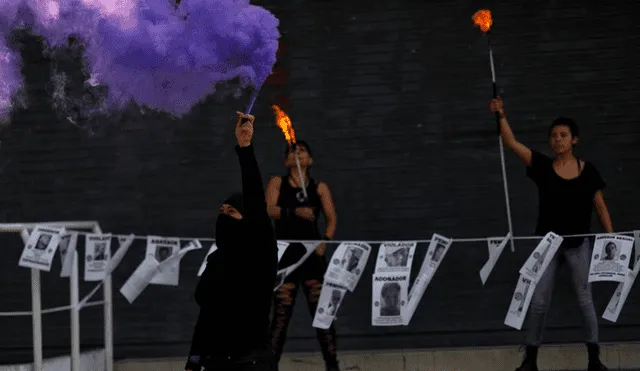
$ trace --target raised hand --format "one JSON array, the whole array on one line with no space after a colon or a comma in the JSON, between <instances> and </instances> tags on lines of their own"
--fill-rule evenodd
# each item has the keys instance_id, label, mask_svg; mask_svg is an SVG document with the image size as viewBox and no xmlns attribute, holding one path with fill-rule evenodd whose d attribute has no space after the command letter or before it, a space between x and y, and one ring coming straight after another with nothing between
<instances>
[{"instance_id":1,"label":"raised hand","mask_svg":"<svg viewBox=\"0 0 640 371\"><path fill-rule=\"evenodd\" d=\"M245 114L241 112L236 112L237 120L235 131L236 138L239 146L242 147L246 147L250 145L253 136L254 128L255 117L252 115Z\"/></svg>"}]
</instances>

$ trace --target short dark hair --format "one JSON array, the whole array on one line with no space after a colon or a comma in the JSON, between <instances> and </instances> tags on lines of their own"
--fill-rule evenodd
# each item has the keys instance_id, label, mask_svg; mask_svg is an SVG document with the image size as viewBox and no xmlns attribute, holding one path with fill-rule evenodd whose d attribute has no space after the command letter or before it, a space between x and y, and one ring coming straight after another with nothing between
<instances>
[{"instance_id":1,"label":"short dark hair","mask_svg":"<svg viewBox=\"0 0 640 371\"><path fill-rule=\"evenodd\" d=\"M579 128L577 124L572 118L566 117L557 117L552 123L549 128L548 135L550 138L553 128L559 126L567 126L569 129L572 136L573 137L579 137Z\"/></svg>"},{"instance_id":2,"label":"short dark hair","mask_svg":"<svg viewBox=\"0 0 640 371\"><path fill-rule=\"evenodd\" d=\"M286 146L284 154L285 158L288 156L291 151L291 150L295 149L296 146L301 146L305 148L309 154L309 156L313 157L312 151L310 147L306 141L302 140L297 140L294 144L290 146L288 145Z\"/></svg>"}]
</instances>

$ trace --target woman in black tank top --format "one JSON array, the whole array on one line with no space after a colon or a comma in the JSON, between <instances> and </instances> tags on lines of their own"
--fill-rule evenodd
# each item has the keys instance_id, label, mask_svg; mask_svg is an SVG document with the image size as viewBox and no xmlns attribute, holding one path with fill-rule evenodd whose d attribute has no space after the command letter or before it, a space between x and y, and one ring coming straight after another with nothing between
<instances>
[{"instance_id":1,"label":"woman in black tank top","mask_svg":"<svg viewBox=\"0 0 640 371\"><path fill-rule=\"evenodd\" d=\"M331 240L334 236L336 228L336 215L330 190L326 183L316 181L309 176L308 168L313 164L311 149L305 141L297 141L294 150L298 157L304 180L300 178L293 151L286 149L285 164L289 170L289 175L270 178L266 188L266 200L269 215L275 220L276 239L281 240ZM315 315L327 265L324 255L325 247L323 243L305 262L286 278L276 293L274 317L272 323L272 345L277 363L280 360L299 285L303 289L311 316ZM327 371L338 371L335 328L332 324L328 330L316 329L317 335L322 351ZM320 233L317 221L321 213L324 214L326 227L324 233ZM281 260L281 266L288 266L287 252L297 250L293 243L287 250ZM307 198L301 185L305 183Z\"/></svg>"}]
</instances>

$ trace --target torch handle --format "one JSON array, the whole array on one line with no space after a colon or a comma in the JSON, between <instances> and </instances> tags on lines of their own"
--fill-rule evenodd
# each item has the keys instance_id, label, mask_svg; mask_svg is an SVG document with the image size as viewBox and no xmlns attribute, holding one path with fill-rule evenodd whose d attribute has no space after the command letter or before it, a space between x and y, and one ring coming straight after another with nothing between
<instances>
[{"instance_id":1,"label":"torch handle","mask_svg":"<svg viewBox=\"0 0 640 371\"><path fill-rule=\"evenodd\" d=\"M308 201L308 196L304 177L302 172L300 163L298 155L294 151L294 155L298 171L299 172L300 182L303 192L304 198L305 196L305 201Z\"/></svg>"},{"instance_id":2,"label":"torch handle","mask_svg":"<svg viewBox=\"0 0 640 371\"><path fill-rule=\"evenodd\" d=\"M500 115L497 111L495 114L497 126L497 135L500 136L501 134ZM495 81L494 80L492 84L493 90L493 98L497 98L498 97L497 92L497 85Z\"/></svg>"},{"instance_id":3,"label":"torch handle","mask_svg":"<svg viewBox=\"0 0 640 371\"><path fill-rule=\"evenodd\" d=\"M254 91L253 91L246 109L245 112L246 114L250 114L252 110L256 100L261 88L262 84L261 84L257 86Z\"/></svg>"},{"instance_id":4,"label":"torch handle","mask_svg":"<svg viewBox=\"0 0 640 371\"><path fill-rule=\"evenodd\" d=\"M488 47L492 80L493 98L498 98L498 92L496 80L495 68L493 55L492 51L491 40L491 35L490 31L487 33ZM496 112L497 134L500 137L500 115Z\"/></svg>"}]
</instances>

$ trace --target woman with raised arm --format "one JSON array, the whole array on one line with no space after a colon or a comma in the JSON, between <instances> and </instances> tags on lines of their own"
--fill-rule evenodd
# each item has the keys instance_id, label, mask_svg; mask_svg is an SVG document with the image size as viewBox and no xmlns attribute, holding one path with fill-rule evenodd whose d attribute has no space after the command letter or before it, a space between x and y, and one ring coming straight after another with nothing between
<instances>
[{"instance_id":1,"label":"woman with raised arm","mask_svg":"<svg viewBox=\"0 0 640 371\"><path fill-rule=\"evenodd\" d=\"M238 144L235 149L240 163L242 184L242 192L233 195L222 203L216 225L216 244L218 249L207 257L207 265L196 288L195 299L201 310L194 332L189 359L184 369L192 371L200 371L202 366L207 371L227 370L242 371L274 371L275 365L269 343L269 320L278 261L276 240L270 218L267 212L263 184L251 141L254 129L254 116L238 113L235 133Z\"/></svg>"},{"instance_id":2,"label":"woman with raised arm","mask_svg":"<svg viewBox=\"0 0 640 371\"><path fill-rule=\"evenodd\" d=\"M602 193L605 184L595 166L589 162L578 158L574 153L574 146L578 143L579 135L578 125L571 118L559 117L549 126L548 135L551 148L555 154L553 158L532 150L516 140L508 121L500 97L490 101L490 109L500 117L500 134L506 147L510 148L522 161L527 167L527 176L537 185L539 202L536 235L542 236L549 232L553 232L559 235L572 235L589 234L591 230L591 219L594 207L604 230L608 233L613 232L611 220ZM599 360L598 329L598 321L592 298L591 286L588 280L589 269L591 258L591 246L589 238L571 237L565 239L538 282L531 301L528 331L526 339L526 353L523 361L516 371L537 371L537 353L542 341L546 317L559 268L565 263L569 266L582 317L585 324L587 335L585 340L588 353L588 371L608 370Z\"/></svg>"},{"instance_id":3,"label":"woman with raised arm","mask_svg":"<svg viewBox=\"0 0 640 371\"><path fill-rule=\"evenodd\" d=\"M331 240L334 236L336 228L336 214L332 197L328 185L323 182L318 182L308 174L313 161L311 150L306 142L300 140L291 148L287 147L285 154L285 165L289 169L286 176L271 177L267 185L266 198L269 215L275 220L276 237L280 240ZM274 315L272 323L272 345L275 356L275 361L279 362L286 338L286 334L292 315L298 287L302 286L311 316L315 315L327 265L324 255L325 247L323 243L305 262L286 278L276 293ZM329 329L315 329L321 347L327 371L339 371L336 353L336 335L333 323ZM320 234L317 222L321 212L325 215L326 226L324 236ZM296 162L296 154L298 158L303 179L301 179ZM295 251L294 243L287 251ZM286 260L287 252L284 253L282 261ZM305 184L307 197L302 187Z\"/></svg>"}]
</instances>

